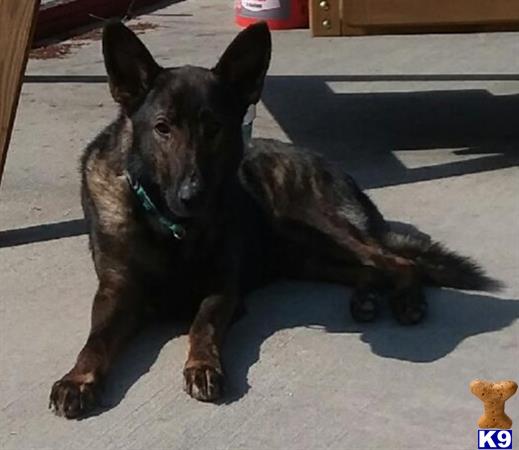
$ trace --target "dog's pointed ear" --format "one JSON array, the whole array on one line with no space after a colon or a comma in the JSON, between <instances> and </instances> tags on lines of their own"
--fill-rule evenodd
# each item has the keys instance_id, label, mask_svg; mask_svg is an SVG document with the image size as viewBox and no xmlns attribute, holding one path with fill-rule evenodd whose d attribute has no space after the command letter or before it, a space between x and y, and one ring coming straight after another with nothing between
<instances>
[{"instance_id":1,"label":"dog's pointed ear","mask_svg":"<svg viewBox=\"0 0 519 450\"><path fill-rule=\"evenodd\" d=\"M103 33L103 54L111 92L113 97L122 107L127 112L131 111L143 98L151 88L154 80L162 69L155 61L147 49L135 33L120 22L113 22L106 24Z\"/></svg>"},{"instance_id":2,"label":"dog's pointed ear","mask_svg":"<svg viewBox=\"0 0 519 450\"><path fill-rule=\"evenodd\" d=\"M269 66L271 54L271 37L269 29L266 23L262 22L250 26L240 32L224 52L216 66L214 67L213 72L238 92L245 106L257 103L260 98L266 73Z\"/></svg>"}]
</instances>

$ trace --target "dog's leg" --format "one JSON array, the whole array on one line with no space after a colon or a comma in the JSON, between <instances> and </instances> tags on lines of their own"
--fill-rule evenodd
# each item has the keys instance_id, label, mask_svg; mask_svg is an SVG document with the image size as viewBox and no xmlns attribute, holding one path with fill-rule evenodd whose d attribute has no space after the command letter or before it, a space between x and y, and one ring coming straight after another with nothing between
<instances>
[{"instance_id":1,"label":"dog's leg","mask_svg":"<svg viewBox=\"0 0 519 450\"><path fill-rule=\"evenodd\" d=\"M353 319L360 322L366 322L373 321L378 316L379 310L379 306L383 298L387 296L387 279L382 272L371 267L363 266L349 266L329 261L322 258L316 258L310 257L305 260L299 275L295 277L308 280L321 281L348 285L353 287L353 291L350 299L350 309Z\"/></svg>"},{"instance_id":2,"label":"dog's leg","mask_svg":"<svg viewBox=\"0 0 519 450\"><path fill-rule=\"evenodd\" d=\"M376 304L380 295L380 291L373 287L381 277L387 277L391 282L394 288L390 302L394 316L401 324L415 324L422 320L426 311L426 305L420 276L417 268L412 260L396 254L385 248L375 240L362 234L346 219L334 213L333 207L320 209L318 205L301 216L291 216L292 220L300 220L324 234L327 238L332 240L344 253L345 261L350 261L342 267L331 268L322 262L314 265L313 274L320 272L329 277L331 273L337 280L330 280L352 285L357 287L352 298L351 307L352 313L357 320L372 320L376 315Z\"/></svg>"},{"instance_id":3,"label":"dog's leg","mask_svg":"<svg viewBox=\"0 0 519 450\"><path fill-rule=\"evenodd\" d=\"M380 246L377 242L371 241L359 245L358 250L368 263L368 266L381 271L390 279L394 288L390 296L390 305L394 316L402 325L411 325L419 323L425 316L427 309L427 305L424 293L421 276L418 269L413 261L395 254ZM371 297L375 294L369 291L364 291L360 291L364 296ZM352 302L352 308L354 308L355 302Z\"/></svg>"},{"instance_id":4,"label":"dog's leg","mask_svg":"<svg viewBox=\"0 0 519 450\"><path fill-rule=\"evenodd\" d=\"M224 334L231 320L239 301L236 296L214 295L205 299L201 305L189 332L189 347L188 356L184 370L185 391L194 398L203 401L216 401L222 393L223 373L220 358L220 349Z\"/></svg>"},{"instance_id":5,"label":"dog's leg","mask_svg":"<svg viewBox=\"0 0 519 450\"><path fill-rule=\"evenodd\" d=\"M102 383L116 355L138 327L140 317L135 287L129 285L125 277L111 274L100 277L100 284L93 303L90 334L85 345L79 354L75 365L69 372L53 385L50 396L50 405L58 415L62 415L68 418L76 418L85 414L95 406Z\"/></svg>"},{"instance_id":6,"label":"dog's leg","mask_svg":"<svg viewBox=\"0 0 519 450\"><path fill-rule=\"evenodd\" d=\"M386 272L375 267L365 266L342 266L335 264L330 264L323 261L306 261L303 278L345 284L353 286L354 290L350 300L350 309L352 316L356 321L363 322L373 321L377 317L379 304L387 297L394 316L401 324L408 325L417 323L424 317L427 307L421 283L412 270L407 271L403 270ZM390 292L389 287L393 287Z\"/></svg>"},{"instance_id":7,"label":"dog's leg","mask_svg":"<svg viewBox=\"0 0 519 450\"><path fill-rule=\"evenodd\" d=\"M427 307L420 275L416 266L412 260L396 254L383 247L375 240L357 235L349 222L338 217L328 218L321 216L320 220L325 231L342 247L355 255L364 266L380 270L391 278L395 289L391 297L391 306L393 314L400 323L407 325L415 324L421 321L425 315Z\"/></svg>"},{"instance_id":8,"label":"dog's leg","mask_svg":"<svg viewBox=\"0 0 519 450\"><path fill-rule=\"evenodd\" d=\"M352 180L345 184L326 169L319 160L309 157L303 159L299 153L261 151L245 159L241 167L240 176L244 187L262 206L272 218L274 230L289 241L294 241L293 226L286 227L287 223L300 224L316 230L334 243L343 254L342 259L358 265L375 269L389 275L396 287L396 292L391 303L394 315L398 321L404 324L418 323L424 316L426 308L421 282L421 276L413 260L397 254L386 248L378 242L372 230L366 223L367 217L378 223L378 228L384 227L384 220L374 205L361 193ZM295 236L300 245L318 247L309 240L305 242ZM356 299L351 307L356 309ZM370 296L363 293L362 298Z\"/></svg>"}]
</instances>

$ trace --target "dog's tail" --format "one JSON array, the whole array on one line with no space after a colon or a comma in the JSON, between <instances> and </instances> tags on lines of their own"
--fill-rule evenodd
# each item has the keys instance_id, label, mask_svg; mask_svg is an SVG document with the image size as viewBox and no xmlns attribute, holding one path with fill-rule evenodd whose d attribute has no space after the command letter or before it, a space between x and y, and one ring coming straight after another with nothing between
<instances>
[{"instance_id":1,"label":"dog's tail","mask_svg":"<svg viewBox=\"0 0 519 450\"><path fill-rule=\"evenodd\" d=\"M460 255L445 248L442 244L425 239L394 232L387 232L382 239L384 246L396 254L414 260L428 281L433 285L479 291L496 291L503 288L503 284L499 281L488 277L480 266L469 258Z\"/></svg>"}]
</instances>

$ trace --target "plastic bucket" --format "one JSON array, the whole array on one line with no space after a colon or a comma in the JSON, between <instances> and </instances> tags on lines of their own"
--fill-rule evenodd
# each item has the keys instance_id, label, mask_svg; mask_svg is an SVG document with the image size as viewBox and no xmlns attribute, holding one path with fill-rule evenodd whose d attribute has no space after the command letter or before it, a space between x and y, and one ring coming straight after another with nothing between
<instances>
[{"instance_id":1,"label":"plastic bucket","mask_svg":"<svg viewBox=\"0 0 519 450\"><path fill-rule=\"evenodd\" d=\"M308 0L235 0L235 16L237 24L243 27L259 21L266 21L270 29L282 29L307 28L309 19L308 10Z\"/></svg>"}]
</instances>

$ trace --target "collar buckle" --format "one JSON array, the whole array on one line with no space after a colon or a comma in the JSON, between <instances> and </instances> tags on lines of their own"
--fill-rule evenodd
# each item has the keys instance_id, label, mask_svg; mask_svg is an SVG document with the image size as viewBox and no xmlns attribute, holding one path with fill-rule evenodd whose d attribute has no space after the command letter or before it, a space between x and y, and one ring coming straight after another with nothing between
<instances>
[{"instance_id":1,"label":"collar buckle","mask_svg":"<svg viewBox=\"0 0 519 450\"><path fill-rule=\"evenodd\" d=\"M168 227L172 232L174 237L178 240L180 240L184 239L187 233L185 227L181 225L177 224L173 224L173 226Z\"/></svg>"}]
</instances>

